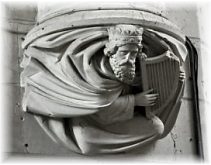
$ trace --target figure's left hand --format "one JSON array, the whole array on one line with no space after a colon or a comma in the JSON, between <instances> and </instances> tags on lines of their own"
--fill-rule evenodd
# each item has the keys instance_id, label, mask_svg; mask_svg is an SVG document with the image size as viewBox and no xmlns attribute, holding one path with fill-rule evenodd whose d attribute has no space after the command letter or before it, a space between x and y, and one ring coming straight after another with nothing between
<instances>
[{"instance_id":1,"label":"figure's left hand","mask_svg":"<svg viewBox=\"0 0 211 165\"><path fill-rule=\"evenodd\" d=\"M182 82L184 82L185 78L186 78L185 73L184 71L180 70L179 80Z\"/></svg>"},{"instance_id":2,"label":"figure's left hand","mask_svg":"<svg viewBox=\"0 0 211 165\"><path fill-rule=\"evenodd\" d=\"M147 55L146 54L142 52L140 56L140 60L143 61L147 58Z\"/></svg>"}]
</instances>

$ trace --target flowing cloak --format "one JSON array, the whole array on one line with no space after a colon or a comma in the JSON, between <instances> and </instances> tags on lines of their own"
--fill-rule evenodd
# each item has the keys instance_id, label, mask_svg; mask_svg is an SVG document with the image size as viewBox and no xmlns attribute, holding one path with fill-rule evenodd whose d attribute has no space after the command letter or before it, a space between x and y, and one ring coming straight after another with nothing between
<instances>
[{"instance_id":1,"label":"flowing cloak","mask_svg":"<svg viewBox=\"0 0 211 165\"><path fill-rule=\"evenodd\" d=\"M24 111L31 112L48 135L56 142L62 144L74 152L86 154L101 153L113 153L125 151L144 145L167 135L172 128L176 120L179 109L184 83L180 81L177 92L177 97L174 98L173 102L179 102L175 105L171 105L166 110L149 120L142 116L135 118L133 116L134 102L134 98L130 96L122 97L121 94L125 88L125 85L115 79L113 75L107 71L105 65L101 60L104 59L103 50L108 39L107 26L93 26L80 28L68 29L40 35L38 35L31 40L26 37L25 43L23 43L24 55L21 65L24 69L21 75L21 84L25 89L22 106ZM167 34L149 29L144 32L143 43L145 48L152 57L154 53L158 55L161 48L165 47L169 49L183 61L187 53L183 42ZM108 117L109 122L109 113L122 120L112 123L105 123ZM102 112L102 123L97 123L91 116ZM156 41L160 43L156 48ZM105 112L108 108L108 113ZM125 113L126 115L120 116Z\"/></svg>"}]
</instances>

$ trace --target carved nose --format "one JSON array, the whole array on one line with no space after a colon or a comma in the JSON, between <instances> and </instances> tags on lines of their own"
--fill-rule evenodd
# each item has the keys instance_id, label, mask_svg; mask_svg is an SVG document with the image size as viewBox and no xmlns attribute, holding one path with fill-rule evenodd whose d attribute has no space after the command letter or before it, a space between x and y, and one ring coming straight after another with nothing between
<instances>
[{"instance_id":1,"label":"carved nose","mask_svg":"<svg viewBox=\"0 0 211 165\"><path fill-rule=\"evenodd\" d=\"M129 61L130 57L130 53L126 54L126 60Z\"/></svg>"}]
</instances>

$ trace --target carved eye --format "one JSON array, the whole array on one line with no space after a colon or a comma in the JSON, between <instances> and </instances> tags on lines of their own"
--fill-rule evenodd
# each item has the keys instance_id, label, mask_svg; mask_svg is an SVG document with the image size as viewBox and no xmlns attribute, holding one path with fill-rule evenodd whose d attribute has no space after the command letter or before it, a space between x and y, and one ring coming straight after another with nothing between
<instances>
[{"instance_id":1,"label":"carved eye","mask_svg":"<svg viewBox=\"0 0 211 165\"><path fill-rule=\"evenodd\" d=\"M129 52L125 51L121 51L120 54L123 56L127 54Z\"/></svg>"},{"instance_id":2,"label":"carved eye","mask_svg":"<svg viewBox=\"0 0 211 165\"><path fill-rule=\"evenodd\" d=\"M130 42L134 42L135 40L132 38L131 37Z\"/></svg>"}]
</instances>

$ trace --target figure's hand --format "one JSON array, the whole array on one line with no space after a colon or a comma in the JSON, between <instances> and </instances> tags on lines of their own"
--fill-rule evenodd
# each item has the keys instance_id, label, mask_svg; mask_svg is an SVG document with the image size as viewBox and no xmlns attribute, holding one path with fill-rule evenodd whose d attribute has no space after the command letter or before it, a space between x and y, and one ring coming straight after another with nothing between
<instances>
[{"instance_id":1,"label":"figure's hand","mask_svg":"<svg viewBox=\"0 0 211 165\"><path fill-rule=\"evenodd\" d=\"M143 61L147 58L147 55L146 54L142 52L140 56L140 60Z\"/></svg>"},{"instance_id":2,"label":"figure's hand","mask_svg":"<svg viewBox=\"0 0 211 165\"><path fill-rule=\"evenodd\" d=\"M135 95L134 94L135 100L135 105L138 106L151 106L155 105L156 101L158 97L158 94L151 94L149 93L153 91L153 89L151 89L146 91L145 91L141 93L139 93Z\"/></svg>"},{"instance_id":3,"label":"figure's hand","mask_svg":"<svg viewBox=\"0 0 211 165\"><path fill-rule=\"evenodd\" d=\"M182 82L184 82L186 75L185 77L185 72L181 70L180 71L179 80Z\"/></svg>"}]
</instances>

